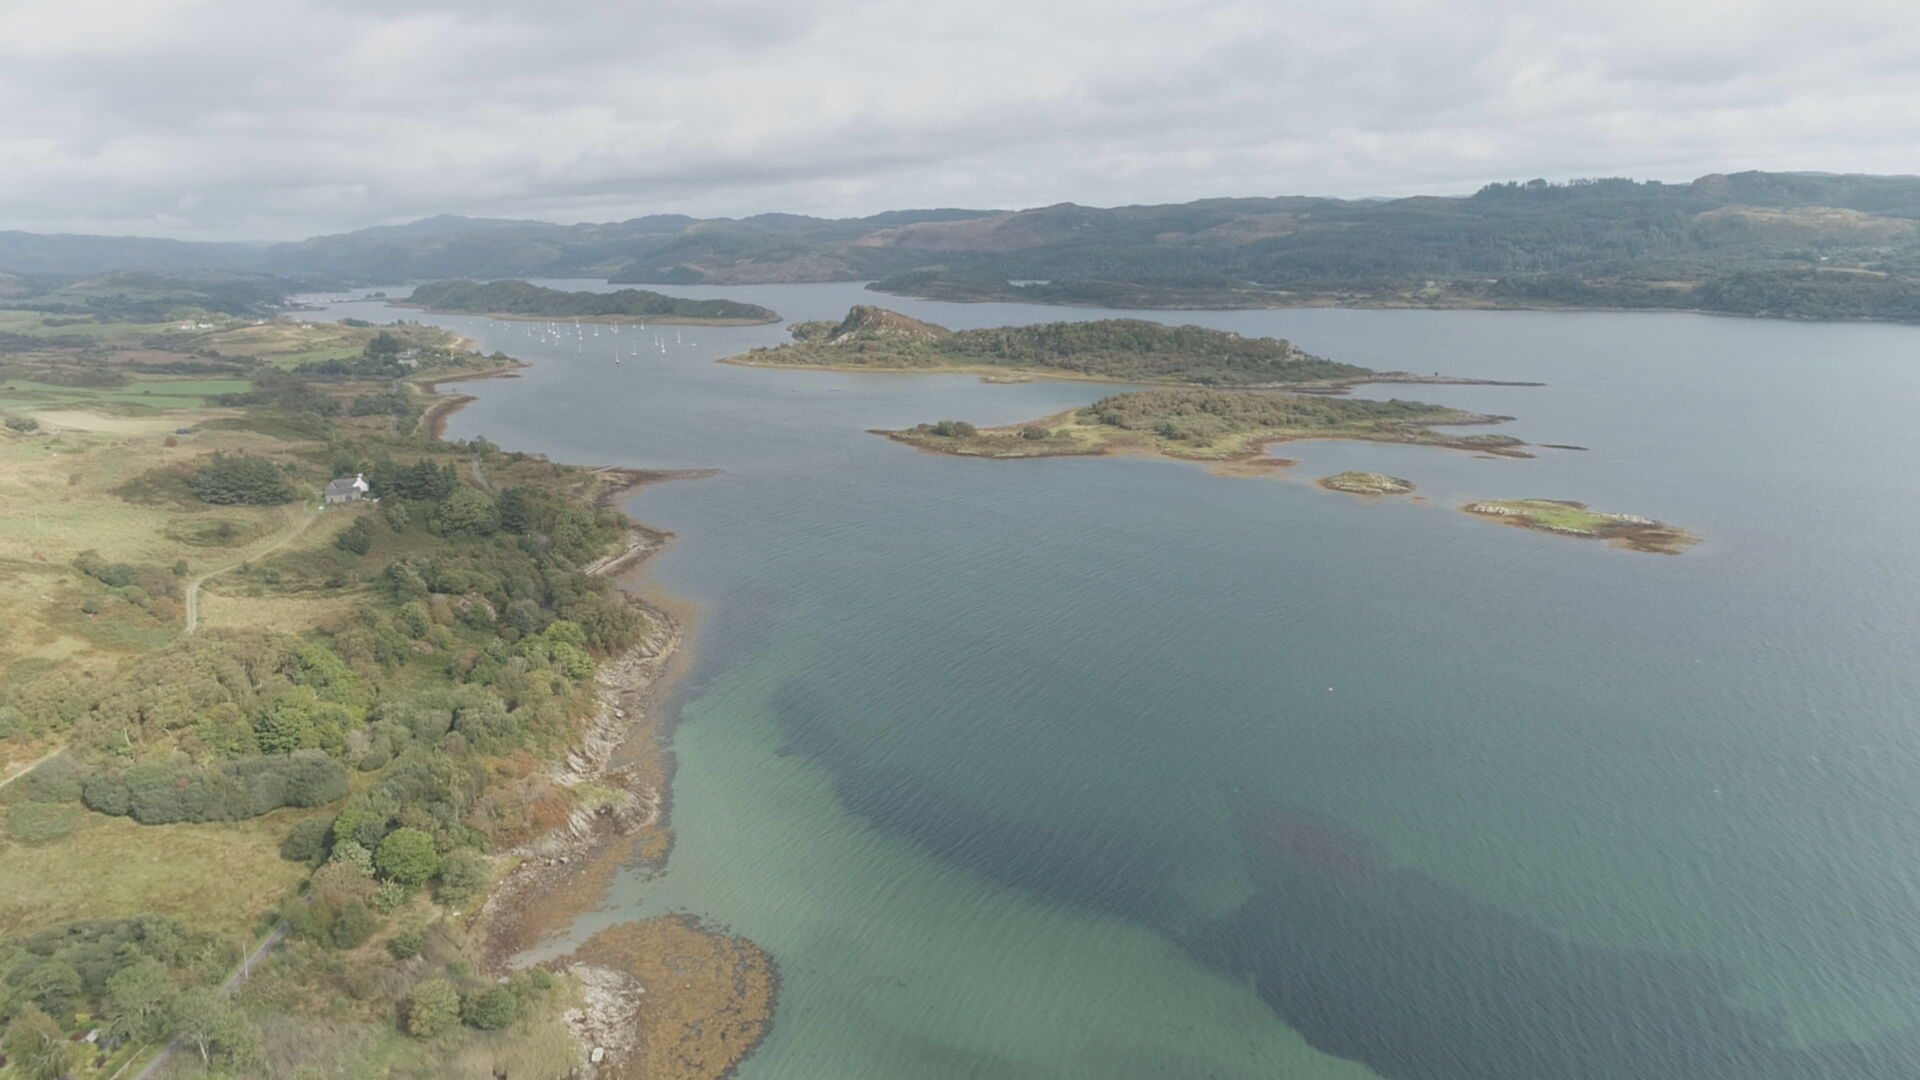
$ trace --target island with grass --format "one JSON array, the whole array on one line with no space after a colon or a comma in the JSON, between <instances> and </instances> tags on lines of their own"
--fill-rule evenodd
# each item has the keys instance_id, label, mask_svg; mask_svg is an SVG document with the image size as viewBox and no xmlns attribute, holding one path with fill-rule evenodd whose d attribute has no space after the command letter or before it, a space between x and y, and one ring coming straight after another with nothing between
<instances>
[{"instance_id":1,"label":"island with grass","mask_svg":"<svg viewBox=\"0 0 1920 1080\"><path fill-rule=\"evenodd\" d=\"M1467 504L1461 508L1472 515L1514 526L1582 539L1603 539L1619 547L1651 553L1677 554L1699 541L1699 537L1684 529L1640 516L1596 511L1579 502L1540 499L1482 501Z\"/></svg>"},{"instance_id":2,"label":"island with grass","mask_svg":"<svg viewBox=\"0 0 1920 1080\"><path fill-rule=\"evenodd\" d=\"M1483 380L1374 370L1313 355L1286 340L1242 335L1195 326L1170 326L1149 320L1111 319L955 331L880 307L854 306L842 322L808 321L790 326L794 342L729 358L727 362L752 366L809 368L850 371L976 373L996 382L1039 378L1246 388L1283 387L1301 392L1339 394L1367 382L1493 384Z\"/></svg>"},{"instance_id":3,"label":"island with grass","mask_svg":"<svg viewBox=\"0 0 1920 1080\"><path fill-rule=\"evenodd\" d=\"M1414 482L1380 473L1361 471L1349 471L1318 479L1316 483L1326 490L1365 496L1402 494L1411 494L1416 490Z\"/></svg>"},{"instance_id":4,"label":"island with grass","mask_svg":"<svg viewBox=\"0 0 1920 1080\"><path fill-rule=\"evenodd\" d=\"M492 281L448 280L418 286L406 300L393 302L398 306L415 307L434 312L480 314L502 319L625 322L649 321L666 324L747 325L777 322L779 314L760 305L724 299L695 300L630 288L607 292L557 290L517 280Z\"/></svg>"},{"instance_id":5,"label":"island with grass","mask_svg":"<svg viewBox=\"0 0 1920 1080\"><path fill-rule=\"evenodd\" d=\"M1400 399L1383 401L1247 390L1164 388L1110 395L1084 407L1027 423L981 428L965 421L949 420L875 433L933 452L965 456L1011 458L1128 453L1224 464L1266 461L1266 446L1299 439L1337 439L1429 445L1511 457L1529 457L1521 440L1499 434L1442 432L1436 427L1492 424L1511 419Z\"/></svg>"}]
</instances>

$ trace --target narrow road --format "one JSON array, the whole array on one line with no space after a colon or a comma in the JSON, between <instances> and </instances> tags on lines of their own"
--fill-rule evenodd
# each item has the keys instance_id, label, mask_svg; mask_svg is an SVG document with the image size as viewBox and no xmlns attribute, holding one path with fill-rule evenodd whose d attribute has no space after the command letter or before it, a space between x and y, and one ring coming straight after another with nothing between
<instances>
[{"instance_id":1,"label":"narrow road","mask_svg":"<svg viewBox=\"0 0 1920 1080\"><path fill-rule=\"evenodd\" d=\"M62 752L65 747L57 747L39 758L29 763L19 770L8 776L4 779L0 779L0 789L4 787L23 776L31 772L41 764Z\"/></svg>"},{"instance_id":2,"label":"narrow road","mask_svg":"<svg viewBox=\"0 0 1920 1080\"><path fill-rule=\"evenodd\" d=\"M494 486L484 473L481 460L477 452L471 460L473 475L477 485L484 491L490 494L495 493Z\"/></svg>"},{"instance_id":3,"label":"narrow road","mask_svg":"<svg viewBox=\"0 0 1920 1080\"><path fill-rule=\"evenodd\" d=\"M324 511L324 505L313 509L287 533L265 548L239 561L207 572L192 580L187 586L185 592L185 633L190 634L196 630L198 622L198 595L202 584L211 578L234 569L249 562L265 557L299 536Z\"/></svg>"},{"instance_id":4,"label":"narrow road","mask_svg":"<svg viewBox=\"0 0 1920 1080\"><path fill-rule=\"evenodd\" d=\"M281 920L273 929L243 960L239 966L220 986L221 993L229 993L244 980L261 958L284 939L288 932L288 924ZM180 1047L179 1039L174 1039L132 1079L134 1080L152 1080Z\"/></svg>"}]
</instances>

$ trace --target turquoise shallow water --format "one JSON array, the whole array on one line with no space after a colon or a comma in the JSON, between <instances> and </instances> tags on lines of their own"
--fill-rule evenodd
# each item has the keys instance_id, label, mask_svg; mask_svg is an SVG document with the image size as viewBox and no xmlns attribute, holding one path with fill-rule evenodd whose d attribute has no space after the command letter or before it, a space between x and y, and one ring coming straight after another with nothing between
<instances>
[{"instance_id":1,"label":"turquoise shallow water","mask_svg":"<svg viewBox=\"0 0 1920 1080\"><path fill-rule=\"evenodd\" d=\"M784 998L773 1035L740 1074L751 1079L920 1077L1907 1078L1920 1074L1920 740L1916 739L1920 494L1920 329L1661 315L1301 311L1176 314L1173 319L1290 338L1314 352L1371 366L1548 382L1546 387L1385 387L1380 391L1519 416L1503 431L1591 448L1513 462L1410 447L1309 442L1276 451L1304 462L1291 479L1226 479L1184 464L1124 459L1003 463L925 456L863 432L949 416L997 423L1052 413L1106 391L1083 385L753 370L708 361L782 336L778 327L682 330L682 344L611 361L613 334L558 348L479 319L435 319L536 364L519 380L481 383L451 431L579 462L724 469L718 477L643 491L630 509L682 538L655 568L662 585L703 605L693 671L678 696L677 852L662 878L620 881L609 910L583 918L575 934L632 914L692 910L756 939L781 960ZM1708 539L1680 559L1642 555L1479 522L1452 508L1481 497L1567 497L1689 525ZM672 290L768 303L788 319L831 317L877 297L850 285ZM879 300L953 326L1096 317L1100 311ZM1413 478L1431 504L1334 496L1306 481L1352 467Z\"/></svg>"}]
</instances>

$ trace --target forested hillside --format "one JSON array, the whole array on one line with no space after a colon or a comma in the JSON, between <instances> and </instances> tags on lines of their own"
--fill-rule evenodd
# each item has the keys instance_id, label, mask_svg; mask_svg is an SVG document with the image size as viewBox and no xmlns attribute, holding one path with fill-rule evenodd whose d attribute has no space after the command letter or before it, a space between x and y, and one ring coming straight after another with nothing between
<instances>
[{"instance_id":1,"label":"forested hillside","mask_svg":"<svg viewBox=\"0 0 1920 1080\"><path fill-rule=\"evenodd\" d=\"M718 284L879 279L884 290L956 300L991 299L1149 307L1337 305L1684 308L1797 317L1920 319L1920 177L1743 172L1674 183L1612 179L1489 183L1474 194L1362 200L1296 196L1206 199L1182 204L1097 208L1066 203L1024 210L914 210L842 220L773 213L737 219L652 215L614 223L577 224L444 217L259 247L0 233L0 271L73 274L113 267L266 271L282 276L368 284L436 278L599 277L623 283Z\"/></svg>"}]
</instances>

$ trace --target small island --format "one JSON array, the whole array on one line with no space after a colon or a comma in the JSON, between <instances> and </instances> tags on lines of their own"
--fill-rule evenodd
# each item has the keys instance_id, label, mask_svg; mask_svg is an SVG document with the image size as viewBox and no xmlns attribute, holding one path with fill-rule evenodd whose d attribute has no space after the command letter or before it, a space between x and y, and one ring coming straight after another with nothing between
<instances>
[{"instance_id":1,"label":"small island","mask_svg":"<svg viewBox=\"0 0 1920 1080\"><path fill-rule=\"evenodd\" d=\"M1284 340L1240 335L1196 326L1170 326L1148 320L1112 319L956 331L879 307L855 305L841 322L811 321L791 325L792 343L728 358L726 362L751 366L794 367L847 371L977 373L992 381L1020 381L1037 378L1244 388L1284 388L1303 393L1344 394L1354 385L1370 382L1490 384L1479 380L1376 371L1315 356Z\"/></svg>"},{"instance_id":2,"label":"small island","mask_svg":"<svg viewBox=\"0 0 1920 1080\"><path fill-rule=\"evenodd\" d=\"M1317 484L1326 490L1366 496L1409 494L1415 491L1415 486L1411 481L1374 472L1348 471L1316 480Z\"/></svg>"},{"instance_id":3,"label":"small island","mask_svg":"<svg viewBox=\"0 0 1920 1080\"><path fill-rule=\"evenodd\" d=\"M1604 539L1616 546L1649 553L1676 554L1699 541L1699 537L1681 528L1639 516L1595 511L1580 502L1558 500L1523 499L1481 501L1462 506L1464 512L1506 524L1583 539Z\"/></svg>"},{"instance_id":4,"label":"small island","mask_svg":"<svg viewBox=\"0 0 1920 1080\"><path fill-rule=\"evenodd\" d=\"M1510 419L1413 401L1352 399L1250 390L1170 388L1115 394L1083 407L1032 422L985 428L954 419L878 433L929 451L956 455L1006 458L1133 453L1213 463L1244 463L1263 457L1267 445L1298 439L1341 439L1430 445L1514 457L1529 457L1519 439L1486 433L1452 434L1434 430L1435 426L1492 424Z\"/></svg>"},{"instance_id":5,"label":"small island","mask_svg":"<svg viewBox=\"0 0 1920 1080\"><path fill-rule=\"evenodd\" d=\"M646 290L624 289L612 292L566 291L552 289L517 280L492 281L450 280L417 286L408 300L393 303L435 312L482 314L499 319L572 320L607 322L653 321L658 323L712 325L753 325L779 321L778 313L759 305L723 299L698 300L674 297Z\"/></svg>"}]
</instances>

